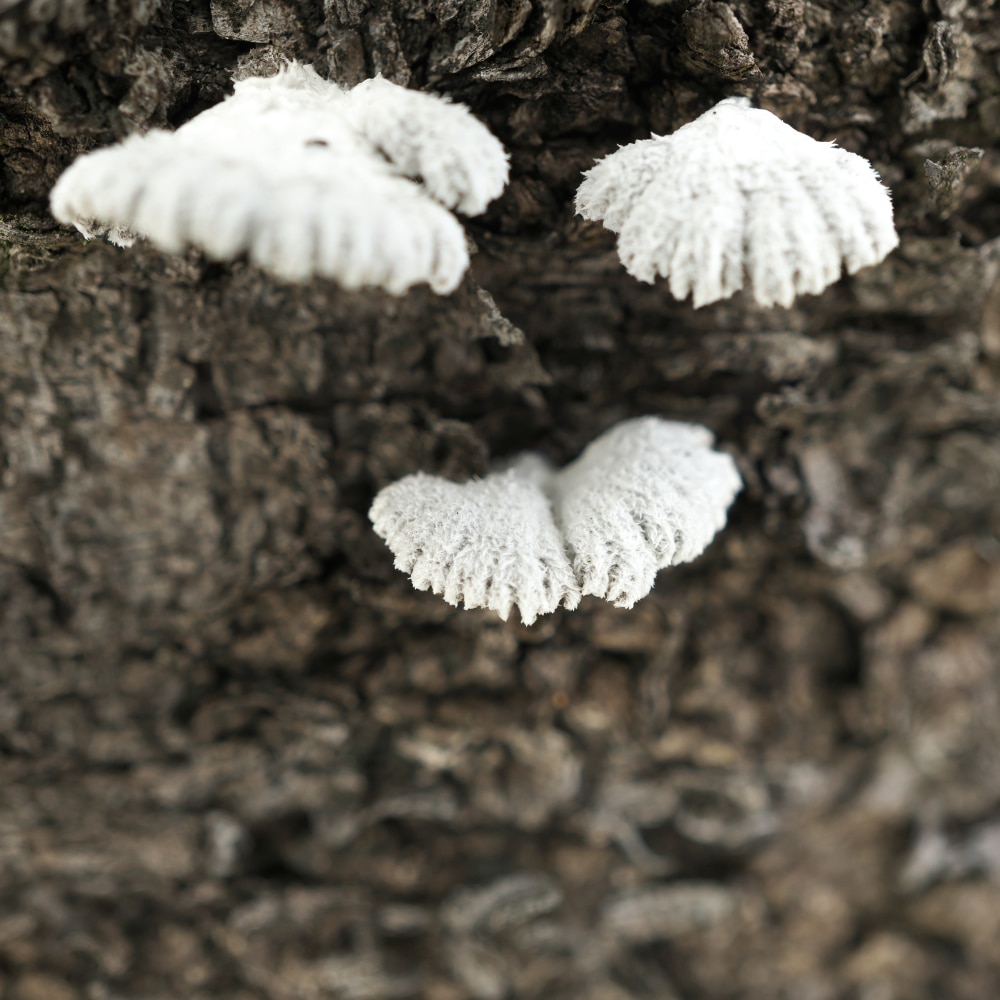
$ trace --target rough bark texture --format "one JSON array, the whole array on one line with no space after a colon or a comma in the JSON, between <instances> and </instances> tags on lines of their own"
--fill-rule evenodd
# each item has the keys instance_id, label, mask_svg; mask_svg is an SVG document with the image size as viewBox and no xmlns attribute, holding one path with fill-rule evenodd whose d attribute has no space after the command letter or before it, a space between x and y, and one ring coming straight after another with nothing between
<instances>
[{"instance_id":1,"label":"rough bark texture","mask_svg":"<svg viewBox=\"0 0 1000 1000\"><path fill-rule=\"evenodd\" d=\"M1000 79L1000 13L991 0L658 0L309 0L0 0L0 756L0 996L14 1000L285 1000L332 997L828 1000L990 1000L1000 994ZM330 283L285 287L249 267L83 242L47 218L47 190L76 153L142 128L176 125L226 94L231 76L270 70L288 56L348 84L374 73L465 100L511 150L511 187L485 218L471 223L475 273L453 297L348 295ZM654 593L630 612L592 600L527 629L414 592L366 521L375 490L418 468L463 479L518 449L539 448L560 464L617 419L649 412L707 423L738 460L747 484L725 532L696 564L661 575ZM761 311L740 298L697 312L626 276L602 227L573 219L572 198L581 170L624 141L672 130L730 93L747 94L800 129L870 157L893 190L903 245L886 262L788 310Z\"/></svg>"}]
</instances>

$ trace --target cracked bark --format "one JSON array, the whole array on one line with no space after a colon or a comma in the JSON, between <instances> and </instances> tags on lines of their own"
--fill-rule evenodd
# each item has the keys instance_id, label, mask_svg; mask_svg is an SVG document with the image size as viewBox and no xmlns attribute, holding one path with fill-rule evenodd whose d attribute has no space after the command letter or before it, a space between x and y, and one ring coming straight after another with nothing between
<instances>
[{"instance_id":1,"label":"cracked bark","mask_svg":"<svg viewBox=\"0 0 1000 1000\"><path fill-rule=\"evenodd\" d=\"M1000 614L1000 207L998 13L987 0L904 2L490 0L62 1L0 3L0 916L0 995L16 998L580 997L592 998L991 997L1000 993ZM74 155L138 129L175 126L223 96L232 77L265 71L292 56L347 84L374 73L466 101L512 152L512 185L486 216L467 226L478 249L470 277L453 297L348 295L327 282L291 289L248 267L84 243L47 218L46 192ZM539 449L561 464L615 420L648 412L707 423L738 459L747 484L725 532L696 564L661 574L653 594L628 613L590 601L526 629L413 592L365 520L375 490L418 468L462 479L521 449ZM622 142L675 129L729 93L744 93L799 128L869 157L892 188L903 245L889 260L787 310L762 311L739 298L697 312L623 273L609 233L572 217L578 173Z\"/></svg>"}]
</instances>

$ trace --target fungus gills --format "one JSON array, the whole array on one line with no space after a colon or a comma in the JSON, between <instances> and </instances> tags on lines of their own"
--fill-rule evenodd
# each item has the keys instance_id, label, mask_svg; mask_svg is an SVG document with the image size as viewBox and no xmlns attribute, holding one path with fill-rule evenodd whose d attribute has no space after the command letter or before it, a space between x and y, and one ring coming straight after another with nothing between
<instances>
[{"instance_id":1,"label":"fungus gills","mask_svg":"<svg viewBox=\"0 0 1000 1000\"><path fill-rule=\"evenodd\" d=\"M695 559L725 524L727 511L742 484L731 456L714 450L712 432L699 426L646 417L621 423L590 444L577 460L558 472L536 454L525 454L506 469L461 485L422 472L404 478L379 492L368 516L395 556L395 567L410 575L414 587L441 595L449 604L496 610L504 621L516 605L526 625L561 606L576 608L582 595L595 595L628 609L652 589L658 569Z\"/></svg>"},{"instance_id":2,"label":"fungus gills","mask_svg":"<svg viewBox=\"0 0 1000 1000\"><path fill-rule=\"evenodd\" d=\"M618 233L617 252L628 273L651 284L658 275L669 279L669 291L681 301L691 294L695 308L723 299L746 287L760 305L789 307L799 293L817 294L839 279L843 267L850 274L880 261L898 244L889 193L868 161L831 143L816 141L741 98L730 98L670 135L638 141L607 156L587 173L576 195L577 213Z\"/></svg>"},{"instance_id":3,"label":"fungus gills","mask_svg":"<svg viewBox=\"0 0 1000 1000\"><path fill-rule=\"evenodd\" d=\"M156 130L78 158L58 181L51 195L52 212L59 221L74 225L88 238L105 233L116 245L129 246L137 235L174 254L193 244L215 260L229 260L243 253L277 277L301 283L316 275L334 278L349 290L372 285L398 295L422 281L441 294L454 290L469 264L464 229L448 209L477 215L502 192L508 177L508 157L499 142L465 107L426 93L410 91L377 77L348 91L322 78L310 67L292 62L275 76L238 81L233 96L197 116L173 133Z\"/></svg>"}]
</instances>

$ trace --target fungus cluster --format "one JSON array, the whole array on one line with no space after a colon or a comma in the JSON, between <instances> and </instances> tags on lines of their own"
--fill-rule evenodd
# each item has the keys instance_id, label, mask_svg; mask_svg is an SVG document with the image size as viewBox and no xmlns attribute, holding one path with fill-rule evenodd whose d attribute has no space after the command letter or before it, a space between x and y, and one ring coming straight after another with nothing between
<instances>
[{"instance_id":1,"label":"fungus cluster","mask_svg":"<svg viewBox=\"0 0 1000 1000\"><path fill-rule=\"evenodd\" d=\"M304 281L316 275L333 277L349 290L374 285L397 295L423 281L439 294L454 290L469 264L465 234L450 210L479 215L507 184L508 158L500 143L463 106L372 78L348 91L293 62L275 76L237 82L234 95L171 133L155 131L79 158L63 175L50 196L54 215L90 237L101 233L126 246L139 234L170 253L192 244L219 261L245 254L281 279ZM713 435L704 427L647 417L621 423L593 442L576 461L559 471L533 453L480 480L459 484L419 472L381 490L369 511L373 525L417 588L442 595L450 604L495 610L505 620L516 605L525 623L593 594L626 609L649 592L659 569L696 558L722 527L741 482L732 458L713 449ZM759 304L789 306L800 293L818 293L841 276L880 261L897 243L889 194L866 159L826 143L816 142L741 98L729 98L674 133L634 143L604 158L586 174L575 199L578 212L618 233L618 253L629 273L646 282L665 276L672 294L701 307L746 288Z\"/></svg>"},{"instance_id":2,"label":"fungus cluster","mask_svg":"<svg viewBox=\"0 0 1000 1000\"><path fill-rule=\"evenodd\" d=\"M348 91L322 78L309 66L292 62L275 76L238 81L233 95L172 132L156 130L79 158L60 178L51 194L52 212L61 222L73 224L88 238L105 233L114 244L129 245L138 234L169 253L193 244L218 261L244 254L276 277L303 282L316 275L334 278L350 290L372 285L398 295L422 281L441 294L454 290L469 264L464 229L448 209L478 215L502 192L508 177L508 159L499 141L464 107L375 77Z\"/></svg>"},{"instance_id":3,"label":"fungus cluster","mask_svg":"<svg viewBox=\"0 0 1000 1000\"><path fill-rule=\"evenodd\" d=\"M394 554L396 568L409 574L415 588L441 594L450 604L494 610L505 620L516 605L525 625L562 605L575 609L583 595L595 595L627 609L651 591L658 569L695 559L724 525L727 511L742 484L731 456L713 449L713 434L701 426L646 417L622 422L591 443L573 463L558 471L536 454L524 454L508 468L462 485L422 473L410 475L379 492L369 512L373 527Z\"/></svg>"},{"instance_id":4,"label":"fungus cluster","mask_svg":"<svg viewBox=\"0 0 1000 1000\"><path fill-rule=\"evenodd\" d=\"M729 98L670 135L638 141L607 156L586 174L576 196L576 210L588 220L600 220L617 235L618 254L629 274L650 284L658 275L668 279L670 294L683 301L690 293L695 308L729 297L745 286L761 306L790 306L799 293L817 294L840 277L843 267L850 273L881 261L898 243L889 193L868 161L833 144L815 141L743 98Z\"/></svg>"}]
</instances>

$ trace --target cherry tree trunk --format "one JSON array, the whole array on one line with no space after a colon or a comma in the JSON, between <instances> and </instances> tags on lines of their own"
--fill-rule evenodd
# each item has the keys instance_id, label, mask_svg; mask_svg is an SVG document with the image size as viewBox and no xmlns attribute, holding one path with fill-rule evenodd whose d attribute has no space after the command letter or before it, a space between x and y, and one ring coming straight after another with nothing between
<instances>
[{"instance_id":1,"label":"cherry tree trunk","mask_svg":"<svg viewBox=\"0 0 1000 1000\"><path fill-rule=\"evenodd\" d=\"M991 0L304 0L0 0L0 997L12 1000L392 1000L561 1000L990 1000L1000 994L1000 13ZM230 93L233 78L270 73L292 58L347 86L375 74L466 103L510 151L511 184L485 216L466 224L475 252L470 273L454 295L347 293L332 282L285 285L250 265L86 241L48 216L48 190L76 155L139 130L177 126ZM660 573L654 591L631 611L591 598L527 627L414 590L367 520L377 490L418 469L462 481L527 448L562 464L615 421L646 413L706 424L737 461L745 484L724 531L697 562ZM610 232L573 214L580 173L621 144L673 130L729 95L745 95L802 131L868 157L892 190L901 245L886 261L786 309L762 309L742 295L697 311L623 271Z\"/></svg>"}]
</instances>

